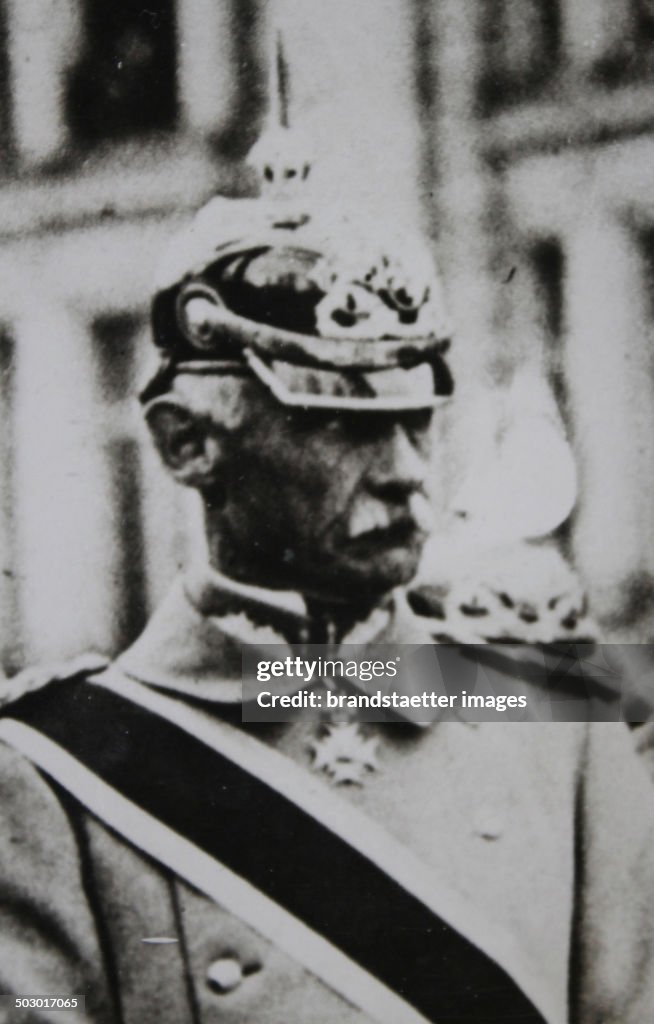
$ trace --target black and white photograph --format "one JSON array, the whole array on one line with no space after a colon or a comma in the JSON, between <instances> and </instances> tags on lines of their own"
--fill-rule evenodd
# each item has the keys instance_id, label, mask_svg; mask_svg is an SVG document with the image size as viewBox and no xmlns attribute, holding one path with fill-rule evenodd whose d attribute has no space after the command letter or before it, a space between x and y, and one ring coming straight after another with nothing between
<instances>
[{"instance_id":1,"label":"black and white photograph","mask_svg":"<svg viewBox=\"0 0 654 1024\"><path fill-rule=\"evenodd\" d=\"M650 0L148 0L0 0L0 1024L650 1024L654 1019L654 2Z\"/></svg>"}]
</instances>

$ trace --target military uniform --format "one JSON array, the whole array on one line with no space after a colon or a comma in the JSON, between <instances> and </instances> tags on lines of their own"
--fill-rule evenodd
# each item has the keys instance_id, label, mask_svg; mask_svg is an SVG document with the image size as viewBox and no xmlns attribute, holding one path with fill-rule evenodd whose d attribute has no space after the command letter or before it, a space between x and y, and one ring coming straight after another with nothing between
<instances>
[{"instance_id":1,"label":"military uniform","mask_svg":"<svg viewBox=\"0 0 654 1024\"><path fill-rule=\"evenodd\" d=\"M308 621L284 596L229 583L211 573L182 578L139 640L108 671L59 680L9 706L9 719L34 723L34 707L49 699L51 719L71 686L84 702L95 689L125 695L147 714L139 758L146 763L155 721L163 717L219 749L245 735L249 767L292 799L304 800L306 813L371 859L394 880L428 900L434 913L505 973L546 1021L645 1021L654 998L654 971L650 919L654 880L648 780L633 756L626 730L619 724L470 724L444 721L427 728L379 726L381 768L361 787L332 787L325 775L311 772L308 745L312 724L242 726L237 715L242 645L287 642L294 619L298 636ZM96 1021L307 1021L425 1020L399 993L366 991L368 969L350 979L320 946L311 951L315 922L293 935L293 922L229 873L217 883L223 895L187 870L189 858L176 871L158 832L162 862L125 836L113 794L70 793L62 782L62 754L37 766L2 745L2 991L86 993L88 1019ZM391 641L397 633L416 642L431 639L426 620L413 615L401 592L383 614L357 626L359 642ZM355 923L361 892L316 854L313 900L344 901ZM215 777L210 802L215 830L234 828L242 793L223 798L227 780ZM122 760L138 734L117 715L110 726L107 774ZM379 907L379 947L401 952L401 933ZM430 962L422 965L431 985L446 991L456 972L453 964ZM285 857L299 867L311 854L289 833ZM0 733L32 758L33 750L5 719ZM473 991L481 968L472 955L467 982ZM253 829L265 843L265 822L254 820ZM442 1021L463 1019L454 1005ZM179 756L174 746L164 753L169 762ZM181 777L188 766L182 760L173 767Z\"/></svg>"}]
</instances>

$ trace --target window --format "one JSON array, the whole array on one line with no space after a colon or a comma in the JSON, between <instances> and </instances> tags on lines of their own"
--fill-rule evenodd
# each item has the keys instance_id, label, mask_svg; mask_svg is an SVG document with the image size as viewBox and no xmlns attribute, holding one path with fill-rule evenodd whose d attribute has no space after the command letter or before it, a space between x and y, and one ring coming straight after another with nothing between
<instances>
[{"instance_id":1,"label":"window","mask_svg":"<svg viewBox=\"0 0 654 1024\"><path fill-rule=\"evenodd\" d=\"M176 115L174 0L148 0L147 5L133 0L82 0L85 41L81 57L70 76L67 100L67 117L74 137L81 143L89 143L146 132L173 129Z\"/></svg>"},{"instance_id":2,"label":"window","mask_svg":"<svg viewBox=\"0 0 654 1024\"><path fill-rule=\"evenodd\" d=\"M494 108L528 99L539 92L555 73L560 49L560 18L559 3L552 0L482 0L482 30L486 53L486 68L480 83L481 103L484 112L491 112Z\"/></svg>"}]
</instances>

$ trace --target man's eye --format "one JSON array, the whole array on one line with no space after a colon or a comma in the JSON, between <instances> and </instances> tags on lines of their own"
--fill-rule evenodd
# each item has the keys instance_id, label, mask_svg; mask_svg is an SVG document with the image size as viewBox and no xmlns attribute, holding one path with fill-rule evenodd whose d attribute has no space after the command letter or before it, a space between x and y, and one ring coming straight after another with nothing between
<instances>
[{"instance_id":1,"label":"man's eye","mask_svg":"<svg viewBox=\"0 0 654 1024\"><path fill-rule=\"evenodd\" d=\"M384 428L383 420L378 416L373 415L369 416L354 413L349 415L345 415L341 420L342 426L348 438L353 442L367 442L377 440L383 432Z\"/></svg>"},{"instance_id":2,"label":"man's eye","mask_svg":"<svg viewBox=\"0 0 654 1024\"><path fill-rule=\"evenodd\" d=\"M418 439L426 434L431 426L433 415L432 409L425 409L412 412L407 414L403 421L407 432L413 437Z\"/></svg>"},{"instance_id":3,"label":"man's eye","mask_svg":"<svg viewBox=\"0 0 654 1024\"><path fill-rule=\"evenodd\" d=\"M332 412L326 412L322 410L310 409L295 410L286 417L292 429L297 433L326 432L336 433L340 428L340 417Z\"/></svg>"}]
</instances>

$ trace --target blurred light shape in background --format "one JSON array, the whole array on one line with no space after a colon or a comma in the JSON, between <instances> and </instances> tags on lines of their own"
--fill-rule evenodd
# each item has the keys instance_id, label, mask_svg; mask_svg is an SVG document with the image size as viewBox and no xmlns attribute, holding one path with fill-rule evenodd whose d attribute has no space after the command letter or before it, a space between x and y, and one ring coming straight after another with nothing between
<instances>
[{"instance_id":1,"label":"blurred light shape in background","mask_svg":"<svg viewBox=\"0 0 654 1024\"><path fill-rule=\"evenodd\" d=\"M471 424L466 431L469 456L452 504L452 509L460 524L460 528L473 543L489 546L522 539L535 539L551 533L568 518L574 507L577 495L577 475L573 455L551 393L535 369L528 367L517 372L509 389L500 396L481 386L469 395L468 401L475 406Z\"/></svg>"}]
</instances>

